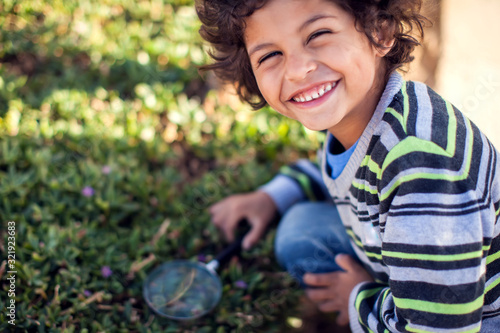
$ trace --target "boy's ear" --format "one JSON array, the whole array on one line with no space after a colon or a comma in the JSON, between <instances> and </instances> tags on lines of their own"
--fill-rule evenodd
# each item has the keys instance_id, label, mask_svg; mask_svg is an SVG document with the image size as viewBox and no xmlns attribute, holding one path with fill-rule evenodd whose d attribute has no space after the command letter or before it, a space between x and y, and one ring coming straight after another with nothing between
<instances>
[{"instance_id":1,"label":"boy's ear","mask_svg":"<svg viewBox=\"0 0 500 333\"><path fill-rule=\"evenodd\" d=\"M394 32L395 32L394 24L386 20L382 20L377 25L377 29L374 33L373 36L376 42L380 44L383 47L376 47L377 52L380 57L384 57L392 48L395 42Z\"/></svg>"}]
</instances>

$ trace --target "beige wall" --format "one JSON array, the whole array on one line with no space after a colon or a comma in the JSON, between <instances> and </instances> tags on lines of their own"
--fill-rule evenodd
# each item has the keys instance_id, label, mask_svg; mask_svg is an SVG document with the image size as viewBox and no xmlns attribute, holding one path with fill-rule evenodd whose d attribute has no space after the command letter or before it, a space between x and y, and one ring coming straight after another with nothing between
<instances>
[{"instance_id":1,"label":"beige wall","mask_svg":"<svg viewBox=\"0 0 500 333\"><path fill-rule=\"evenodd\" d=\"M441 21L441 55L436 74L436 81L434 87L439 93L454 104L479 126L484 133L492 140L496 147L500 151L500 0L442 0ZM418 77L415 68L408 77Z\"/></svg>"},{"instance_id":2,"label":"beige wall","mask_svg":"<svg viewBox=\"0 0 500 333\"><path fill-rule=\"evenodd\" d=\"M445 0L443 8L443 26L444 52L441 59L437 77L438 81L437 89L471 118L491 139L499 150L500 146L500 0Z\"/></svg>"}]
</instances>

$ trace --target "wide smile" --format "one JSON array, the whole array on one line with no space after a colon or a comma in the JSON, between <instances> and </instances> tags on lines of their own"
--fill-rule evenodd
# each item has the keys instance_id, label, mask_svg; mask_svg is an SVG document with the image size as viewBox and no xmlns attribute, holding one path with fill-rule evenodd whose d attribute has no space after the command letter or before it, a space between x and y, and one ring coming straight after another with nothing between
<instances>
[{"instance_id":1,"label":"wide smile","mask_svg":"<svg viewBox=\"0 0 500 333\"><path fill-rule=\"evenodd\" d=\"M312 104L316 104L321 101L325 99L334 90L338 82L339 81L335 82L326 82L299 92L294 94L289 101L299 105L308 106Z\"/></svg>"}]
</instances>

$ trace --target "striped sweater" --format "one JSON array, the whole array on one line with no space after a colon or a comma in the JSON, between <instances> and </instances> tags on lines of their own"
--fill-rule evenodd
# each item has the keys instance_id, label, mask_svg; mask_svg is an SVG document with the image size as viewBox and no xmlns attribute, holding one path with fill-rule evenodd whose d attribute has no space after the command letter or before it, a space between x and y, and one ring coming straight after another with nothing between
<instances>
[{"instance_id":1,"label":"striped sweater","mask_svg":"<svg viewBox=\"0 0 500 333\"><path fill-rule=\"evenodd\" d=\"M351 294L349 309L352 332L500 332L500 226L497 222L500 214L500 167L494 147L478 129L456 109L424 84L404 81L399 74L392 74L381 99L354 152L342 173L335 179L328 178L323 155L321 169L324 184L310 185L315 182L314 174L299 166L292 167L294 172L285 172L287 177L302 178L298 184L307 189L309 199L314 199L315 193L323 197L325 186L337 206L356 253L376 282L358 284Z\"/></svg>"}]
</instances>

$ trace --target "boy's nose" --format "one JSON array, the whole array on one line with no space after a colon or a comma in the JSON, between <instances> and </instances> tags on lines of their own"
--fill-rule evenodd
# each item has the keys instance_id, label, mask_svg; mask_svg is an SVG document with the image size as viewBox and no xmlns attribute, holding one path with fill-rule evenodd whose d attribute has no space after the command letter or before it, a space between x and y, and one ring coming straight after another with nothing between
<instances>
[{"instance_id":1,"label":"boy's nose","mask_svg":"<svg viewBox=\"0 0 500 333\"><path fill-rule=\"evenodd\" d=\"M317 64L312 58L312 57L305 53L300 54L293 54L288 57L286 64L286 69L285 78L290 81L299 81L305 79L309 73L313 72L317 68Z\"/></svg>"}]
</instances>

